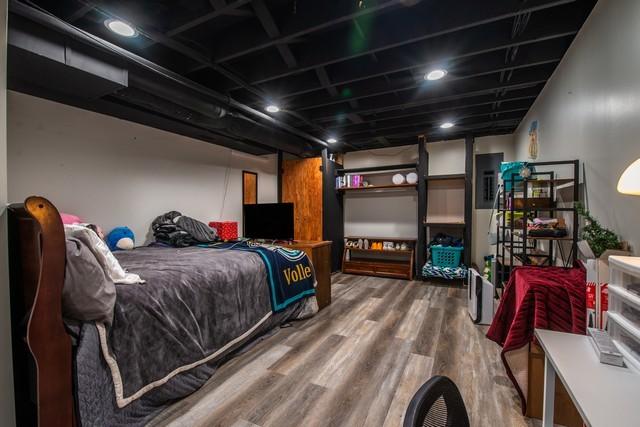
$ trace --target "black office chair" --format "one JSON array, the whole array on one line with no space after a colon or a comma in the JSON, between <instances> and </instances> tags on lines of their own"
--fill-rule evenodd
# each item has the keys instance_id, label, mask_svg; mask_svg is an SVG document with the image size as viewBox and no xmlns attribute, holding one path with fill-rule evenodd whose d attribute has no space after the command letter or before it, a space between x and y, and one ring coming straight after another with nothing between
<instances>
[{"instance_id":1,"label":"black office chair","mask_svg":"<svg viewBox=\"0 0 640 427\"><path fill-rule=\"evenodd\" d=\"M407 409L404 420L403 427L469 427L469 421L465 405L461 395L455 383L445 376L434 376L422 386L421 386L412 399Z\"/></svg>"}]
</instances>

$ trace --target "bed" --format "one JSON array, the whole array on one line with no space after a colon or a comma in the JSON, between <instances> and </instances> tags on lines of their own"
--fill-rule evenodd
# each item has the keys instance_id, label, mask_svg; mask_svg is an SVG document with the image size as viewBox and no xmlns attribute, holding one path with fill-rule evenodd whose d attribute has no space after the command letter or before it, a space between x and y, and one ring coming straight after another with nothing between
<instances>
[{"instance_id":1,"label":"bed","mask_svg":"<svg viewBox=\"0 0 640 427\"><path fill-rule=\"evenodd\" d=\"M118 260L123 267L141 276L147 283L116 286L117 294L112 325L96 322L64 322L62 315L61 300L65 270L65 236L58 210L44 198L31 197L22 205L10 206L10 223L12 316L14 323L14 343L24 341L26 345L14 345L15 370L21 378L16 381L16 400L23 403L19 411L19 424L37 424L42 426L97 425L144 425L171 403L195 391L211 377L219 365L269 331L289 320L310 315L317 310L314 297L307 295L278 310L274 309L267 268L259 253L252 251L194 247L183 248L145 247L117 253Z\"/></svg>"}]
</instances>

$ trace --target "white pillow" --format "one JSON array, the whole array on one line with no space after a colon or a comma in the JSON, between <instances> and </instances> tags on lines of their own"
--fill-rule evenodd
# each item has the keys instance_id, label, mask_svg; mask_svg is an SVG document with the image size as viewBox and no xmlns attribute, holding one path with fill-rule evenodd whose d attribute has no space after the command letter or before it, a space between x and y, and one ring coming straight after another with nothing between
<instances>
[{"instance_id":1,"label":"white pillow","mask_svg":"<svg viewBox=\"0 0 640 427\"><path fill-rule=\"evenodd\" d=\"M126 272L121 266L104 241L92 230L83 226L74 224L72 225L64 225L66 237L74 237L82 242L92 251L98 262L104 270L107 276L116 284L127 284L144 283L140 276L136 274Z\"/></svg>"}]
</instances>

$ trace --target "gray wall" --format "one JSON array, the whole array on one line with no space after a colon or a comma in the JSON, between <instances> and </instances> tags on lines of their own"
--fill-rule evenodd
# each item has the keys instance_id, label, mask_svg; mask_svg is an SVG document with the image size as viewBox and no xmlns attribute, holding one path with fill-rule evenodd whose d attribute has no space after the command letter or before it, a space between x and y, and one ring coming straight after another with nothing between
<instances>
[{"instance_id":1,"label":"gray wall","mask_svg":"<svg viewBox=\"0 0 640 427\"><path fill-rule=\"evenodd\" d=\"M6 59L7 7L6 1L0 1L0 350L0 421L2 425L10 426L15 424L12 373L12 361L10 327L9 292L8 279L7 252L6 214L7 194L7 171L6 104Z\"/></svg>"},{"instance_id":2,"label":"gray wall","mask_svg":"<svg viewBox=\"0 0 640 427\"><path fill-rule=\"evenodd\" d=\"M19 202L29 195L41 195L50 199L61 211L80 215L84 220L101 225L107 232L115 226L126 225L134 230L137 245L149 240L149 226L154 217L169 210L176 210L206 222L219 219L241 221L242 215L241 173L243 169L258 172L258 202L275 202L277 198L276 155L256 157L211 144L126 121L19 93L8 91L8 173L9 201Z\"/></svg>"},{"instance_id":3,"label":"gray wall","mask_svg":"<svg viewBox=\"0 0 640 427\"><path fill-rule=\"evenodd\" d=\"M640 228L637 223L640 212L640 197L622 195L616 192L617 181L624 168L640 156L640 56L638 52L640 37L640 0L600 0L552 77L516 132L516 157L521 160L528 159L528 131L531 121L539 121L539 160L559 160L580 158L584 166L584 181L588 206L604 225L610 227L631 243L636 253L640 252Z\"/></svg>"}]
</instances>

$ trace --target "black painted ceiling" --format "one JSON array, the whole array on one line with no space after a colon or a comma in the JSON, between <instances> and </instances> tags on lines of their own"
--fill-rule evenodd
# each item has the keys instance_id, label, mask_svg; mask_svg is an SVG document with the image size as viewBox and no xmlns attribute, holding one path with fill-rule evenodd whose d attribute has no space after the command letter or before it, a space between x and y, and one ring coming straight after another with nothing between
<instances>
[{"instance_id":1,"label":"black painted ceiling","mask_svg":"<svg viewBox=\"0 0 640 427\"><path fill-rule=\"evenodd\" d=\"M128 1L104 0L35 0L30 2L74 25L245 104L262 110L268 103L277 103L282 109L276 117L323 140L335 135L339 142L335 148L347 151L416 143L418 134L426 134L428 140L454 139L470 134L478 136L513 132L545 85L596 2L592 0L245 0L150 0ZM107 18L119 18L132 23L141 34L129 40L109 32L103 24ZM424 73L436 68L445 68L449 73L441 81L425 82ZM455 122L455 127L446 130L439 128L443 121Z\"/></svg>"}]
</instances>

